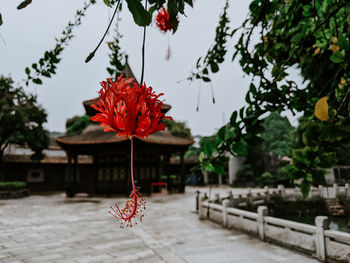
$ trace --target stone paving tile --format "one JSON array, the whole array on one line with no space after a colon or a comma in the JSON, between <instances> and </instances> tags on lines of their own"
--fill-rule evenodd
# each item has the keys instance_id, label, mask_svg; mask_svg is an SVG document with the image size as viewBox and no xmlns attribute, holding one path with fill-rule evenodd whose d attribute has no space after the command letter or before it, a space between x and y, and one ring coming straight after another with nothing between
<instances>
[{"instance_id":1,"label":"stone paving tile","mask_svg":"<svg viewBox=\"0 0 350 263\"><path fill-rule=\"evenodd\" d=\"M179 263L184 262L193 263L260 262L273 263L277 262L294 263L309 263L317 261L292 251L263 242L241 233L225 229L218 225L209 221L200 221L195 213L190 212L194 209L195 192L198 189L189 188L186 194L147 197L147 207L144 222L132 230L128 229L120 229L119 224L107 213L109 205L115 202L124 203L126 198L80 198L66 199L64 194L58 194L47 196L38 196L34 195L27 198L10 200L0 200L0 263L14 262L29 263L80 263L84 262L119 263ZM226 192L228 189L220 189Z\"/></svg>"}]
</instances>

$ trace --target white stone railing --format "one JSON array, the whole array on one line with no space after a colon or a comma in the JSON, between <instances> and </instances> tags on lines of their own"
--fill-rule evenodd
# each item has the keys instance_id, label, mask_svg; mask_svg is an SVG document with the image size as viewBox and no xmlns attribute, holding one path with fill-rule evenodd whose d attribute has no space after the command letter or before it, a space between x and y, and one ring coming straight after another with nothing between
<instances>
[{"instance_id":1,"label":"white stone railing","mask_svg":"<svg viewBox=\"0 0 350 263\"><path fill-rule=\"evenodd\" d=\"M214 203L221 203L225 199L229 199L231 203L230 207L231 206L236 207L247 206L247 204L255 206L265 204L270 202L271 198L278 196L284 199L294 200L302 198L302 194L300 189L287 189L282 185L280 185L276 188L270 188L266 186L262 189L255 189L247 188L245 193L238 194L234 194L230 190L226 196L222 197L216 193L213 199ZM336 198L341 197L350 198L350 184L346 184L345 186L339 186L335 184L333 186L329 187L320 186L316 188L311 189L309 194L307 198L313 198L317 197L324 198Z\"/></svg>"},{"instance_id":2,"label":"white stone railing","mask_svg":"<svg viewBox=\"0 0 350 263\"><path fill-rule=\"evenodd\" d=\"M328 218L324 216L318 216L315 220L315 226L310 225L277 218L268 216L268 210L266 206L258 206L258 213L251 212L235 208L229 207L229 200L223 200L222 205L210 203L203 200L203 197L199 196L198 209L200 219L206 218L208 206L209 206L209 219L223 225L224 227L237 229L258 237L263 241L269 241L284 246L304 252L314 257L323 262L350 262L350 234L338 231L328 230Z\"/></svg>"}]
</instances>

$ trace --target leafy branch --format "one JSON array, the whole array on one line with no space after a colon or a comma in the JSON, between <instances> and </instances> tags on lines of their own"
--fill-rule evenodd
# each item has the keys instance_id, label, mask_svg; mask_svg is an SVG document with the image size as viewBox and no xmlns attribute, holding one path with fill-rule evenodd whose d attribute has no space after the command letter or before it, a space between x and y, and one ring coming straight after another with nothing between
<instances>
[{"instance_id":1,"label":"leafy branch","mask_svg":"<svg viewBox=\"0 0 350 263\"><path fill-rule=\"evenodd\" d=\"M75 17L73 22L69 22L65 29L62 32L62 36L58 40L56 37L56 43L55 47L51 50L45 51L44 55L37 63L33 63L30 67L25 67L26 78L25 83L27 87L31 82L38 85L43 84L42 77L46 77L49 78L56 73L57 64L60 62L61 58L59 57L66 46L68 46L70 40L74 37L73 33L73 29L81 25L81 19L85 14L87 9L93 4L95 4L95 0L91 0L88 2L84 2L84 5L82 9L76 11Z\"/></svg>"},{"instance_id":2,"label":"leafy branch","mask_svg":"<svg viewBox=\"0 0 350 263\"><path fill-rule=\"evenodd\" d=\"M204 58L200 57L197 61L195 71L192 71L187 79L187 80L192 81L196 79L200 79L206 82L210 82L211 80L209 76L209 71L216 74L219 70L219 64L224 63L224 57L227 52L226 44L228 37L232 37L233 34L229 33L230 29L228 25L230 21L227 15L227 10L229 5L227 0L224 7L222 15L220 17L219 23L216 29L215 43L208 51Z\"/></svg>"}]
</instances>

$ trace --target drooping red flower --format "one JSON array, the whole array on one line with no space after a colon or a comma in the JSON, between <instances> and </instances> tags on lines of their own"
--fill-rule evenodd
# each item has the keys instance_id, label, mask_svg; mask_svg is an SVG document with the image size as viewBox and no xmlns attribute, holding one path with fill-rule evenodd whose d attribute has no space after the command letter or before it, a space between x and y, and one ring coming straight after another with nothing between
<instances>
[{"instance_id":1,"label":"drooping red flower","mask_svg":"<svg viewBox=\"0 0 350 263\"><path fill-rule=\"evenodd\" d=\"M120 209L118 205L110 206L111 211L108 212L121 222L120 227L128 226L132 227L133 223L137 223L137 220L142 221L146 201L141 195L135 185L133 170L133 137L144 138L155 132L160 131L165 129L165 124L161 121L166 118L171 120L171 117L167 117L161 111L162 102L158 98L164 94L161 93L157 95L151 88L144 85L137 85L132 78L125 78L120 75L114 83L111 79L101 82L102 88L99 93L99 98L91 107L99 112L90 119L100 123L101 126L105 127L104 131L113 131L117 133L117 136L124 136L131 140L131 173L132 191L123 209Z\"/></svg>"},{"instance_id":2,"label":"drooping red flower","mask_svg":"<svg viewBox=\"0 0 350 263\"><path fill-rule=\"evenodd\" d=\"M172 30L172 26L171 28L169 17L170 18L169 14L167 9L163 8L161 8L156 17L155 23L158 28L165 33L166 32L170 30Z\"/></svg>"},{"instance_id":3,"label":"drooping red flower","mask_svg":"<svg viewBox=\"0 0 350 263\"><path fill-rule=\"evenodd\" d=\"M105 127L105 131L112 131L116 132L118 136L124 136L127 138L131 138L134 136L141 138L147 137L152 133L159 131L164 130L165 126L162 120L166 118L171 119L161 112L162 101L158 98L164 94L161 93L157 95L152 89L152 87L146 87L146 85L137 85L132 78L125 78L120 75L114 83L111 79L101 82L102 88L99 93L100 97L92 107L99 112L99 113L91 118L92 121L101 122L101 126Z\"/></svg>"}]
</instances>

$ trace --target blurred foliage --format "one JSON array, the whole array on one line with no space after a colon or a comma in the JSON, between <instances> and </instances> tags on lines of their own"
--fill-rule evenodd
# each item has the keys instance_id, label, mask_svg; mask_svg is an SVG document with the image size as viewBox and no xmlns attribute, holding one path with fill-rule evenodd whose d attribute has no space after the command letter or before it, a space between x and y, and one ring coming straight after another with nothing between
<instances>
[{"instance_id":1,"label":"blurred foliage","mask_svg":"<svg viewBox=\"0 0 350 263\"><path fill-rule=\"evenodd\" d=\"M197 156L201 155L200 154L204 149L204 147L207 142L211 144L212 148L213 147L215 146L216 138L217 140L216 135L212 135L214 136L197 136L195 137L199 138L198 146L193 145L189 147L188 151L185 153L185 157Z\"/></svg>"},{"instance_id":2,"label":"blurred foliage","mask_svg":"<svg viewBox=\"0 0 350 263\"><path fill-rule=\"evenodd\" d=\"M76 134L80 134L88 125L92 123L89 116L85 115L81 116L75 116L66 120L66 134L69 135Z\"/></svg>"},{"instance_id":3,"label":"blurred foliage","mask_svg":"<svg viewBox=\"0 0 350 263\"><path fill-rule=\"evenodd\" d=\"M22 189L26 187L26 182L22 181L11 181L7 182L0 182L0 191L13 190Z\"/></svg>"},{"instance_id":4,"label":"blurred foliage","mask_svg":"<svg viewBox=\"0 0 350 263\"><path fill-rule=\"evenodd\" d=\"M263 138L263 151L268 153L272 152L280 156L291 156L292 142L292 132L294 131L294 127L290 123L287 117L283 117L277 112L272 112L268 117L264 119L262 124L265 130L261 134L261 138Z\"/></svg>"},{"instance_id":5,"label":"blurred foliage","mask_svg":"<svg viewBox=\"0 0 350 263\"><path fill-rule=\"evenodd\" d=\"M119 24L120 19L118 16L117 20L115 32L115 36L111 42L107 42L108 46L109 50L110 48L111 53L109 56L110 60L109 62L110 66L106 68L108 73L109 73L110 77L114 82L124 69L125 67L125 56L125 52L121 52L120 42L120 38L121 40L122 36L119 32L118 24Z\"/></svg>"},{"instance_id":6,"label":"blurred foliage","mask_svg":"<svg viewBox=\"0 0 350 263\"><path fill-rule=\"evenodd\" d=\"M84 5L82 9L76 11L75 17L73 22L69 22L65 29L62 32L62 38L56 38L56 44L53 50L44 51L44 55L37 63L33 63L30 67L25 68L26 77L25 82L27 87L31 83L40 85L43 83L42 78L44 77L49 78L56 73L57 64L60 62L60 55L64 49L69 43L70 40L74 37L73 33L73 29L81 25L81 19L85 14L87 10L90 6L96 2L95 0L91 0L88 2L84 2Z\"/></svg>"},{"instance_id":7,"label":"blurred foliage","mask_svg":"<svg viewBox=\"0 0 350 263\"><path fill-rule=\"evenodd\" d=\"M234 47L233 60L238 58L244 73L251 76L252 80L246 96L246 101L248 105L232 113L229 123L222 127L218 133L219 141L214 149L218 156L210 159L214 163L216 158L230 152L235 155L247 155L249 145L256 146L263 143L262 136L264 129L261 116L268 112L281 112L289 109L292 113L301 112L306 121L303 125L302 139L303 145L292 151L292 163L286 167L286 171L292 180L299 183L305 198L308 194L311 184L325 184L324 171L319 168L333 167L342 158L336 154L347 149L350 145L350 123L349 119L350 103L349 97L350 89L350 74L349 70L350 56L350 2L346 0L316 0L312 1L296 0L273 1L265 0L252 0L249 7L249 13L242 26L234 30L230 35L240 31L240 35ZM298 70L304 83L299 85L289 76L291 68ZM259 41L251 41L253 34L255 40L258 35ZM204 158L206 166L208 160Z\"/></svg>"},{"instance_id":8,"label":"blurred foliage","mask_svg":"<svg viewBox=\"0 0 350 263\"><path fill-rule=\"evenodd\" d=\"M57 65L61 60L60 56L65 47L68 45L70 40L74 37L73 33L73 29L81 25L81 19L85 14L88 8L92 5L96 3L96 0L88 0L81 9L77 10L73 22L69 22L65 29L62 32L62 37L56 39L56 46L51 50L45 51L43 56L37 63L33 63L30 67L25 68L26 77L25 82L27 87L31 83L39 85L43 84L43 77L50 78L56 73ZM185 3L192 7L193 5L192 0L146 0L144 6L141 0L126 0L127 6L133 17L136 24L140 26L149 26L152 21L152 15L154 11L159 10L163 7L166 7L169 13L170 24L174 34L177 28L179 22L178 15L180 14L185 15L184 11ZM110 67L107 67L107 71L111 75L113 79L122 71L125 66L123 62L124 54L120 49L119 43L121 36L118 31L113 41L108 43L108 46L111 51L110 58ZM121 0L103 0L104 4L109 7L115 7L115 13L119 14L122 10ZM108 31L113 18L100 42L93 52L91 52L84 62L90 61L93 57ZM31 0L25 0L16 9L20 9L24 8L31 3ZM3 22L1 12L0 15L0 27ZM147 10L147 4L149 4L149 8Z\"/></svg>"},{"instance_id":9,"label":"blurred foliage","mask_svg":"<svg viewBox=\"0 0 350 263\"><path fill-rule=\"evenodd\" d=\"M262 143L257 145L246 145L247 153L244 159L243 165L237 173L237 180L234 184L245 185L271 185L275 186L282 183L285 184L290 184L290 179L287 174L282 168L288 163L282 160L282 157L291 156L293 141L292 133L294 132L295 128L290 124L289 120L285 117L280 116L277 112L274 112L261 121L264 129L261 133Z\"/></svg>"},{"instance_id":10,"label":"blurred foliage","mask_svg":"<svg viewBox=\"0 0 350 263\"><path fill-rule=\"evenodd\" d=\"M0 164L1 162L4 149L10 144L26 145L34 151L33 155L31 156L33 160L39 160L43 158L42 150L48 147L49 143L49 133L44 129L43 125L47 120L47 115L45 112L37 102L36 96L26 94L22 88L14 88L12 79L0 76Z\"/></svg>"},{"instance_id":11,"label":"blurred foliage","mask_svg":"<svg viewBox=\"0 0 350 263\"><path fill-rule=\"evenodd\" d=\"M163 122L172 135L179 137L192 139L191 130L187 127L185 122L178 122L173 120L165 119L164 118Z\"/></svg>"},{"instance_id":12,"label":"blurred foliage","mask_svg":"<svg viewBox=\"0 0 350 263\"><path fill-rule=\"evenodd\" d=\"M230 21L227 15L227 10L229 5L227 0L224 7L222 15L220 17L219 24L216 29L215 43L208 51L204 58L200 57L197 61L195 71L192 71L190 75L187 79L191 81L198 79L202 80L205 82L210 82L211 80L209 76L209 72L215 73L219 71L219 64L224 62L224 57L227 52L226 44L227 40L231 33L229 31L230 29L228 25Z\"/></svg>"}]
</instances>

